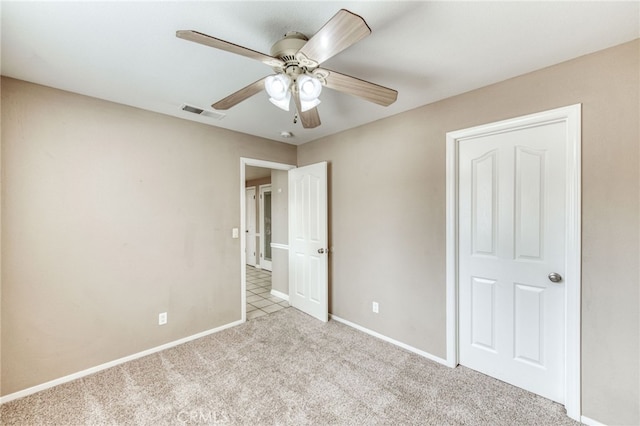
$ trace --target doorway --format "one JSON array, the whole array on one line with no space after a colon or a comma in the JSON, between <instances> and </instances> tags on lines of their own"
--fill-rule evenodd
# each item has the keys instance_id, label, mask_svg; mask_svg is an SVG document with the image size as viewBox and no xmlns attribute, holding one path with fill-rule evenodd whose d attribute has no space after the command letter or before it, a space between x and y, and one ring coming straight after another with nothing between
<instances>
[{"instance_id":1,"label":"doorway","mask_svg":"<svg viewBox=\"0 0 640 426\"><path fill-rule=\"evenodd\" d=\"M447 364L453 367L461 364L564 404L569 417L580 420L580 104L454 132L447 133Z\"/></svg>"},{"instance_id":2,"label":"doorway","mask_svg":"<svg viewBox=\"0 0 640 426\"><path fill-rule=\"evenodd\" d=\"M241 158L241 232L244 236L246 229L245 221L246 213L246 173L256 168L271 170L271 205L272 209L271 228L272 268L272 295L290 302L293 307L326 322L328 318L328 240L327 163L322 162L301 167L252 159ZM246 242L241 238L241 282L242 320L247 321L247 293Z\"/></svg>"},{"instance_id":3,"label":"doorway","mask_svg":"<svg viewBox=\"0 0 640 426\"><path fill-rule=\"evenodd\" d=\"M286 164L246 158L241 158L240 179L241 193L246 194L246 181L251 180L259 181L275 172L275 176L285 175L281 179L271 180L271 191L270 195L271 207L271 228L269 232L270 266L271 271L247 267L247 244L245 239L240 239L241 266L241 300L242 320L246 322L248 309L247 293L261 292L260 296L267 299L271 297L278 298L280 303L288 300L288 227L287 220L282 218L283 213L287 211L287 205L283 206L279 199L288 197L286 172L296 166ZM247 215L248 206L246 196L241 196L241 224L240 235L246 235L247 227L244 219ZM257 246L259 250L263 244L264 227L260 227ZM263 290L267 287L263 285L268 278L272 282L271 289L268 293ZM252 281L252 291L247 289L248 275ZM252 298L252 303L265 304L257 298ZM256 187L260 193L260 183ZM251 316L256 316L260 312L255 312ZM260 172L257 174L250 174L253 172ZM253 305L250 310L255 311Z\"/></svg>"}]
</instances>

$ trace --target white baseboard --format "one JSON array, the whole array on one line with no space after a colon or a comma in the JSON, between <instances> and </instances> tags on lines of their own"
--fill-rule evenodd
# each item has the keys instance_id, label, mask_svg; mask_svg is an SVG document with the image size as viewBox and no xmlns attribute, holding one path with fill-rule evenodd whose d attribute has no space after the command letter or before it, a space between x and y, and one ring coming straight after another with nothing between
<instances>
[{"instance_id":1,"label":"white baseboard","mask_svg":"<svg viewBox=\"0 0 640 426\"><path fill-rule=\"evenodd\" d=\"M273 289L272 289L270 293L271 295L282 299L288 302L289 300L289 295L278 291Z\"/></svg>"},{"instance_id":2,"label":"white baseboard","mask_svg":"<svg viewBox=\"0 0 640 426\"><path fill-rule=\"evenodd\" d=\"M581 416L580 421L583 424L589 426L606 426L605 424L598 421L585 416Z\"/></svg>"},{"instance_id":3,"label":"white baseboard","mask_svg":"<svg viewBox=\"0 0 640 426\"><path fill-rule=\"evenodd\" d=\"M202 332L177 340L137 353L121 358L93 367L56 379L13 393L0 397L0 404L2 404L17 399L69 382L130 361L186 343L243 323L244 321L240 320L219 327Z\"/></svg>"},{"instance_id":4,"label":"white baseboard","mask_svg":"<svg viewBox=\"0 0 640 426\"><path fill-rule=\"evenodd\" d=\"M441 358L426 352L418 349L406 344L383 335L379 333L338 317L330 313L330 318L351 327L370 335L395 345L416 354L438 363L448 366L447 360Z\"/></svg>"}]
</instances>

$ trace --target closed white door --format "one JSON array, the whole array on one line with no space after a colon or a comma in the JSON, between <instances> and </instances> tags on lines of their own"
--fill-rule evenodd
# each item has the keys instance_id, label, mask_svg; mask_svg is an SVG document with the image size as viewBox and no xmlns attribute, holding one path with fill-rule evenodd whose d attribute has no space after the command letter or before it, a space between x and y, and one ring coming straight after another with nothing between
<instances>
[{"instance_id":1,"label":"closed white door","mask_svg":"<svg viewBox=\"0 0 640 426\"><path fill-rule=\"evenodd\" d=\"M245 246L246 260L246 264L252 266L256 266L256 191L256 187L250 187L246 188L245 203L245 234L246 242Z\"/></svg>"},{"instance_id":2,"label":"closed white door","mask_svg":"<svg viewBox=\"0 0 640 426\"><path fill-rule=\"evenodd\" d=\"M289 303L294 307L322 321L328 321L328 259L327 194L327 163L323 162L290 170L289 175Z\"/></svg>"},{"instance_id":3,"label":"closed white door","mask_svg":"<svg viewBox=\"0 0 640 426\"><path fill-rule=\"evenodd\" d=\"M561 276L565 273L566 165L566 127L564 122L553 122L470 138L459 142L459 220L458 260L459 264L459 360L461 364L558 402L564 403L565 287Z\"/></svg>"}]
</instances>

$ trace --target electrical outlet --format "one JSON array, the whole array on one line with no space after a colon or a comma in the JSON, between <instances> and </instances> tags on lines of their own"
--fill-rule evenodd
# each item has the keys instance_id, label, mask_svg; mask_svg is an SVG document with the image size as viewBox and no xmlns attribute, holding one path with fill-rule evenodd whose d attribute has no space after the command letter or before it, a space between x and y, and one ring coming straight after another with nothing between
<instances>
[{"instance_id":1,"label":"electrical outlet","mask_svg":"<svg viewBox=\"0 0 640 426\"><path fill-rule=\"evenodd\" d=\"M379 306L378 302L373 302L372 305L372 311L375 313L379 313Z\"/></svg>"},{"instance_id":2,"label":"electrical outlet","mask_svg":"<svg viewBox=\"0 0 640 426\"><path fill-rule=\"evenodd\" d=\"M164 325L166 324L168 320L167 313L165 312L161 313L160 313L158 317L158 325Z\"/></svg>"}]
</instances>

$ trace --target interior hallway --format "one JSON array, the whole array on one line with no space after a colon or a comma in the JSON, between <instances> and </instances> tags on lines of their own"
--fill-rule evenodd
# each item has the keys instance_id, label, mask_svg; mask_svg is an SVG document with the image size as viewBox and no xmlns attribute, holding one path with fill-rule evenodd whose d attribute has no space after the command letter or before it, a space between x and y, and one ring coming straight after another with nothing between
<instances>
[{"instance_id":1,"label":"interior hallway","mask_svg":"<svg viewBox=\"0 0 640 426\"><path fill-rule=\"evenodd\" d=\"M263 269L259 269L248 265L246 267L246 304L247 320L249 320L278 311L285 308L289 307L289 303L281 298L271 295L271 272Z\"/></svg>"}]
</instances>

